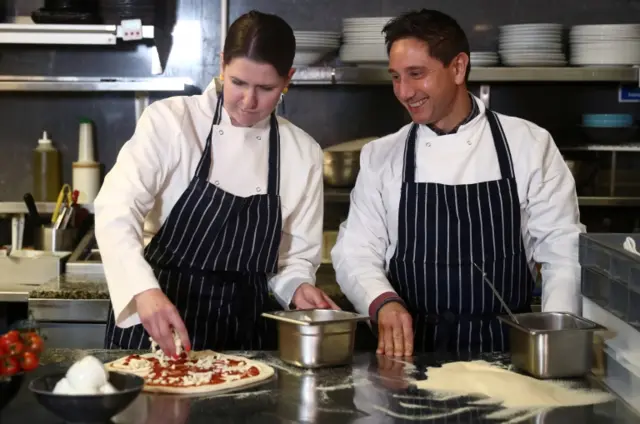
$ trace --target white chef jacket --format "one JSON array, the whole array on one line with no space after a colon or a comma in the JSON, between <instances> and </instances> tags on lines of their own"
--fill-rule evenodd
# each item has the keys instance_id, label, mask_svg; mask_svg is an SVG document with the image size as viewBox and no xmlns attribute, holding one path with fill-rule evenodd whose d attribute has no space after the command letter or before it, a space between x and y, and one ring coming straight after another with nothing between
<instances>
[{"instance_id":1,"label":"white chef jacket","mask_svg":"<svg viewBox=\"0 0 640 424\"><path fill-rule=\"evenodd\" d=\"M578 235L586 230L579 220L579 212L574 180L549 132L524 119L498 114L512 155L521 211L521 230L529 266L534 271L535 262L542 263L542 311L563 311L579 313L580 269L578 261ZM331 252L337 280L342 290L360 313L369 315L369 305L380 295L386 292L395 292L387 279L388 265L396 249L405 142L411 125L406 125L397 132L368 143L361 151L361 168L352 193L348 219L341 224L336 244ZM438 136L426 126L421 125L416 136L416 182L430 182L451 185L473 184L501 178L495 146L482 102L474 97L479 107L479 115L460 127L456 133Z\"/></svg>"},{"instance_id":2,"label":"white chef jacket","mask_svg":"<svg viewBox=\"0 0 640 424\"><path fill-rule=\"evenodd\" d=\"M95 228L117 324L123 328L140 323L133 298L137 293L159 286L150 266L143 257L144 247L165 221L177 201L192 180L203 151L212 122L217 98L215 87L212 83L202 95L173 97L155 102L145 109L130 140L124 144L95 201ZM277 274L269 279L269 286L282 306L288 306L297 287L304 282L315 284L315 273L321 261L323 206L323 154L321 148L310 135L286 120L278 117L280 136L280 190L283 225ZM268 179L269 117L250 128L233 127L227 113L223 110L220 125L215 127L212 137L212 167L208 180L230 194L246 197L267 192Z\"/></svg>"}]
</instances>

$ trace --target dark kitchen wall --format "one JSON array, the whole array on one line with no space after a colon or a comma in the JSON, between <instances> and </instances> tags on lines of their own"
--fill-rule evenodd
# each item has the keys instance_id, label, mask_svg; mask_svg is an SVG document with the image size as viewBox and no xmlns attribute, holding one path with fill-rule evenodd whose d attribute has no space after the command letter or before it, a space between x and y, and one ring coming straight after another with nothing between
<instances>
[{"instance_id":1,"label":"dark kitchen wall","mask_svg":"<svg viewBox=\"0 0 640 424\"><path fill-rule=\"evenodd\" d=\"M560 22L568 26L575 24L640 22L640 3L636 0L566 0L558 2L547 0L433 0L428 2L420 0L229 0L229 23L251 8L280 14L297 30L340 30L343 17L392 16L412 8L427 7L439 9L456 17L468 33L473 50L495 48L498 27L503 24L533 22ZM117 153L135 128L133 94L75 93L0 93L0 201L18 200L31 186L31 152L43 130L47 130L63 154L65 181L71 181L71 162L76 158L78 121L82 116L95 121L99 160L109 169L115 161ZM393 131L406 122L405 114L394 99L390 86L366 87L295 87L285 96L286 116L311 134L324 146L358 137L380 135ZM575 130L582 113L626 111L640 117L640 108L635 104L617 104L617 84L493 84L491 94L492 107L501 112L524 117L549 128L560 145L580 136ZM114 47L0 46L0 75L151 76L156 50L152 45L128 43ZM170 51L164 75L193 78L202 89L219 71L220 4L213 0L167 0L158 29L159 36L158 51ZM42 4L42 0L14 0L13 9L17 15L27 15ZM173 40L165 35L173 33Z\"/></svg>"}]
</instances>

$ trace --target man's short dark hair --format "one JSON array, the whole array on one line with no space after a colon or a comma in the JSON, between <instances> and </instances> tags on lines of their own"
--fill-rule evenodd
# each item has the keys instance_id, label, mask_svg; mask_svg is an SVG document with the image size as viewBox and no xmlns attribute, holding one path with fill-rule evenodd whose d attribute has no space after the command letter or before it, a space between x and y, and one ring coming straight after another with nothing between
<instances>
[{"instance_id":1,"label":"man's short dark hair","mask_svg":"<svg viewBox=\"0 0 640 424\"><path fill-rule=\"evenodd\" d=\"M470 54L469 43L465 33L455 19L439 11L427 9L416 11L411 11L401 15L388 22L383 29L387 51L389 53L394 42L402 39L413 38L423 41L428 45L430 56L438 60L445 66L449 66L454 58L461 53ZM466 71L466 79L468 79L470 68L470 63Z\"/></svg>"}]
</instances>

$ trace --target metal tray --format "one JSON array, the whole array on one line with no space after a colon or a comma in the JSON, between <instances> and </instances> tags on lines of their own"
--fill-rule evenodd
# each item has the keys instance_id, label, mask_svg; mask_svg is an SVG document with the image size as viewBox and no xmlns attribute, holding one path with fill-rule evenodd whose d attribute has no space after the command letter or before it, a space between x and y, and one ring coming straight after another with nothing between
<instances>
[{"instance_id":1,"label":"metal tray","mask_svg":"<svg viewBox=\"0 0 640 424\"><path fill-rule=\"evenodd\" d=\"M264 317L273 319L278 321L278 332L279 358L286 363L303 368L316 368L349 364L352 360L353 354L356 328L359 321L368 321L369 317L350 312L322 309L312 309L308 310L280 311L269 313L263 313Z\"/></svg>"},{"instance_id":2,"label":"metal tray","mask_svg":"<svg viewBox=\"0 0 640 424\"><path fill-rule=\"evenodd\" d=\"M557 312L541 312L535 313L516 314L519 324L506 316L498 317L502 322L510 327L509 334L512 364L517 368L537 378L559 378L580 377L590 373L593 364L594 336L595 331L606 330L606 328L594 322L572 314Z\"/></svg>"},{"instance_id":3,"label":"metal tray","mask_svg":"<svg viewBox=\"0 0 640 424\"><path fill-rule=\"evenodd\" d=\"M368 321L370 317L346 311L326 309L305 309L303 310L279 311L268 313L262 313L263 317L298 325L308 326L312 326L362 321Z\"/></svg>"}]
</instances>

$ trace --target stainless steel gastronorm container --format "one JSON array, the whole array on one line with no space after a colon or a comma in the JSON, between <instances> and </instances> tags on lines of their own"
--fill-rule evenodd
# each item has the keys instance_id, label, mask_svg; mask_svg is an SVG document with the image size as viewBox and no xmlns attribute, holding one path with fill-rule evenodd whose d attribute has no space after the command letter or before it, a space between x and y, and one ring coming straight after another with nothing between
<instances>
[{"instance_id":1,"label":"stainless steel gastronorm container","mask_svg":"<svg viewBox=\"0 0 640 424\"><path fill-rule=\"evenodd\" d=\"M510 327L509 332L512 362L515 367L537 378L544 379L578 377L586 375L591 371L593 360L594 331L605 330L603 326L572 314L555 312L529 313L517 314L518 324L505 315L498 318Z\"/></svg>"},{"instance_id":2,"label":"stainless steel gastronorm container","mask_svg":"<svg viewBox=\"0 0 640 424\"><path fill-rule=\"evenodd\" d=\"M302 368L314 368L343 365L350 363L353 356L356 327L359 321L366 321L370 318L350 312L321 309L311 310L279 311L271 313L262 313L264 317L278 320L279 356L285 362Z\"/></svg>"},{"instance_id":3,"label":"stainless steel gastronorm container","mask_svg":"<svg viewBox=\"0 0 640 424\"><path fill-rule=\"evenodd\" d=\"M324 158L323 168L324 178L324 182L331 187L342 188L351 188L355 185L360 168L360 151L324 151Z\"/></svg>"}]
</instances>

